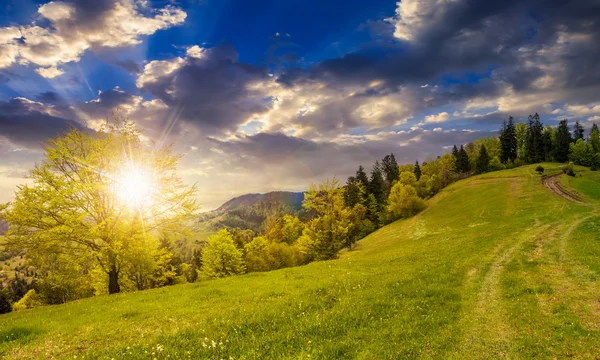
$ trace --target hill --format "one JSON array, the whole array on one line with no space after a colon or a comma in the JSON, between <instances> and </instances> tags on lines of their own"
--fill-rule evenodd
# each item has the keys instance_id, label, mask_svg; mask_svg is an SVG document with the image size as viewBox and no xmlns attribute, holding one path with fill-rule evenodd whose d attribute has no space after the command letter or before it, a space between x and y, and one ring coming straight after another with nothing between
<instances>
[{"instance_id":1,"label":"hill","mask_svg":"<svg viewBox=\"0 0 600 360\"><path fill-rule=\"evenodd\" d=\"M265 219L270 213L277 212L296 213L301 210L304 197L304 193L300 192L294 192L276 191L263 194L248 194L236 197L226 202L217 209L201 214L199 221L200 227L206 232L215 231L224 228L236 228L251 229L255 231L259 231Z\"/></svg>"},{"instance_id":2,"label":"hill","mask_svg":"<svg viewBox=\"0 0 600 360\"><path fill-rule=\"evenodd\" d=\"M598 192L589 189L596 173L579 172L577 178L559 178L566 187L571 181L576 182L584 204L571 202L555 194L543 185L534 165L490 173L460 181L447 187L430 201L428 209L412 219L398 221L381 229L362 240L356 250L344 253L338 260L312 263L306 266L132 293L86 299L62 305L44 307L0 316L0 355L9 358L48 358L183 359L348 358L371 359L404 358L595 358L600 341L599 308L600 242L600 217L597 211ZM547 173L558 173L558 164L544 164Z\"/></svg>"}]
</instances>

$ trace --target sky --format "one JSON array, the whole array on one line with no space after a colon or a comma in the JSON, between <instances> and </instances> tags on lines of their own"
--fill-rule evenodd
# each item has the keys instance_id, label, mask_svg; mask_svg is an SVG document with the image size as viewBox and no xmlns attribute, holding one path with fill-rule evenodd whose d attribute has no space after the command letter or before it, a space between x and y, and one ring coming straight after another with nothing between
<instances>
[{"instance_id":1,"label":"sky","mask_svg":"<svg viewBox=\"0 0 600 360\"><path fill-rule=\"evenodd\" d=\"M198 184L200 205L207 211L237 195L282 190L300 191L335 174L343 181L361 164L370 169L375 160L393 152L400 163L421 162L449 151L452 146L495 134L509 115L521 122L536 111L545 124L556 125L561 119L577 120L589 129L594 121L600 122L600 0L410 0L396 1L331 0L241 1L225 0L69 0L57 1L1 0L0 5L0 202L10 201L17 186L43 155L41 143L73 126L97 131L113 111L136 122L145 139L171 145L182 157L179 173L188 184Z\"/></svg>"}]
</instances>

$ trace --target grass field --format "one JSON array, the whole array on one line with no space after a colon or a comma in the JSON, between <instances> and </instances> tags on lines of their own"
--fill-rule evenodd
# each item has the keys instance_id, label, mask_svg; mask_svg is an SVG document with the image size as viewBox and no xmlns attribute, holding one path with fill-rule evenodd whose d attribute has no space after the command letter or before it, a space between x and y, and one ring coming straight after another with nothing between
<instances>
[{"instance_id":1,"label":"grass field","mask_svg":"<svg viewBox=\"0 0 600 360\"><path fill-rule=\"evenodd\" d=\"M576 167L576 176L574 177L565 176L561 177L561 184L575 190L576 192L584 197L585 201L596 203L600 202L600 171L590 171L589 168L580 167Z\"/></svg>"},{"instance_id":2,"label":"grass field","mask_svg":"<svg viewBox=\"0 0 600 360\"><path fill-rule=\"evenodd\" d=\"M429 208L414 218L393 223L362 240L356 250L343 254L339 260L314 263L306 266L219 280L82 300L64 305L44 307L0 316L0 354L6 358L197 359L321 359L344 358L368 359L425 358L475 359L490 358L594 358L600 354L600 285L600 218L594 205L572 203L556 195L543 186L534 165L470 178L451 185L431 200ZM559 165L544 164L548 172Z\"/></svg>"}]
</instances>

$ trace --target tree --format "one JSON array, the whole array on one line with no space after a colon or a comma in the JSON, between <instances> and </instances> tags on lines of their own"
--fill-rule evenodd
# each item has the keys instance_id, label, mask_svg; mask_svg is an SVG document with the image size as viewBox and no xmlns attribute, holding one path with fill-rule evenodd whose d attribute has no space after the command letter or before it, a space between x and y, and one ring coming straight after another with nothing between
<instances>
[{"instance_id":1,"label":"tree","mask_svg":"<svg viewBox=\"0 0 600 360\"><path fill-rule=\"evenodd\" d=\"M419 178L420 180L421 175L421 171L418 160L415 162L414 173L418 182Z\"/></svg>"},{"instance_id":2,"label":"tree","mask_svg":"<svg viewBox=\"0 0 600 360\"><path fill-rule=\"evenodd\" d=\"M568 120L564 119L565 120L561 120L558 126L556 134L556 139L553 147L555 160L559 162L566 162L568 159L569 151L569 147L572 139L568 127Z\"/></svg>"},{"instance_id":3,"label":"tree","mask_svg":"<svg viewBox=\"0 0 600 360\"><path fill-rule=\"evenodd\" d=\"M242 274L246 270L242 260L242 254L239 249L235 246L232 235L225 228L208 238L207 245L202 254L202 272L209 278L219 278Z\"/></svg>"},{"instance_id":4,"label":"tree","mask_svg":"<svg viewBox=\"0 0 600 360\"><path fill-rule=\"evenodd\" d=\"M541 123L539 115L537 113L534 115L530 115L528 119L528 128L525 146L526 156L526 161L530 163L535 163L540 162L545 160L544 146L543 133L543 124Z\"/></svg>"},{"instance_id":5,"label":"tree","mask_svg":"<svg viewBox=\"0 0 600 360\"><path fill-rule=\"evenodd\" d=\"M488 171L490 159L489 158L485 145L481 145L477 159L476 164L476 169L477 173L483 173Z\"/></svg>"},{"instance_id":6,"label":"tree","mask_svg":"<svg viewBox=\"0 0 600 360\"><path fill-rule=\"evenodd\" d=\"M570 144L569 159L572 162L577 165L590 166L594 165L595 159L595 154L591 145L585 143L583 139L578 138L576 142Z\"/></svg>"},{"instance_id":7,"label":"tree","mask_svg":"<svg viewBox=\"0 0 600 360\"><path fill-rule=\"evenodd\" d=\"M108 293L119 293L121 270L130 263L129 256L145 249L136 245L152 236L157 232L177 232L197 208L195 197L196 188L185 186L176 173L177 166L180 156L173 155L170 147L145 146L132 124L118 120L105 128L103 132L87 133L74 128L64 136L49 140L44 147L44 160L29 174L33 184L19 186L14 201L0 215L11 224L5 238L7 248L25 249L32 256L52 253L64 255L63 260L76 262L83 257L91 257L108 278Z\"/></svg>"},{"instance_id":8,"label":"tree","mask_svg":"<svg viewBox=\"0 0 600 360\"><path fill-rule=\"evenodd\" d=\"M502 128L500 133L501 151L500 159L502 163L506 164L509 160L514 162L517 157L517 143L516 130L513 117L511 116L509 119L508 123L505 121Z\"/></svg>"},{"instance_id":9,"label":"tree","mask_svg":"<svg viewBox=\"0 0 600 360\"><path fill-rule=\"evenodd\" d=\"M358 187L356 183L356 177L352 176L349 176L346 183L345 197L344 195L346 207L347 206L351 208L355 206L359 201Z\"/></svg>"},{"instance_id":10,"label":"tree","mask_svg":"<svg viewBox=\"0 0 600 360\"><path fill-rule=\"evenodd\" d=\"M574 126L573 129L573 141L575 141L575 142L579 139L584 140L584 133L585 131L583 127L579 122L580 121L576 121Z\"/></svg>"},{"instance_id":11,"label":"tree","mask_svg":"<svg viewBox=\"0 0 600 360\"><path fill-rule=\"evenodd\" d=\"M389 190L394 182L398 180L399 174L398 164L393 153L389 154L391 155L386 155L383 159L381 168L383 172L385 180L387 184L387 189Z\"/></svg>"},{"instance_id":12,"label":"tree","mask_svg":"<svg viewBox=\"0 0 600 360\"><path fill-rule=\"evenodd\" d=\"M422 199L418 197L416 189L410 185L405 185L401 183L396 183L392 188L389 199L388 211L393 214L397 218L406 218L414 215L425 208L425 203Z\"/></svg>"},{"instance_id":13,"label":"tree","mask_svg":"<svg viewBox=\"0 0 600 360\"><path fill-rule=\"evenodd\" d=\"M459 155L457 146L455 145L453 145L452 154L453 155L455 159L457 159Z\"/></svg>"},{"instance_id":14,"label":"tree","mask_svg":"<svg viewBox=\"0 0 600 360\"><path fill-rule=\"evenodd\" d=\"M591 130L587 140L588 142L592 147L595 153L599 153L600 151L600 132L596 123L594 123Z\"/></svg>"},{"instance_id":15,"label":"tree","mask_svg":"<svg viewBox=\"0 0 600 360\"><path fill-rule=\"evenodd\" d=\"M313 258L320 260L332 259L337 257L338 253L347 242L348 234L352 225L350 221L350 210L344 206L344 190L335 177L331 180L325 181L317 187L314 183L305 195L303 206L306 210L312 211L315 215L314 219L309 220L304 229L303 236L308 239L308 249Z\"/></svg>"},{"instance_id":16,"label":"tree","mask_svg":"<svg viewBox=\"0 0 600 360\"><path fill-rule=\"evenodd\" d=\"M517 158L522 161L526 161L526 141L528 132L528 128L527 123L521 122L516 124L515 125L515 135L517 146Z\"/></svg>"},{"instance_id":17,"label":"tree","mask_svg":"<svg viewBox=\"0 0 600 360\"><path fill-rule=\"evenodd\" d=\"M400 183L404 185L409 185L415 187L417 183L417 179L414 173L410 172L402 172L400 175L399 183Z\"/></svg>"},{"instance_id":18,"label":"tree","mask_svg":"<svg viewBox=\"0 0 600 360\"><path fill-rule=\"evenodd\" d=\"M470 172L471 168L469 157L466 151L463 146L462 144L461 146L457 157L456 166L457 172L462 173Z\"/></svg>"},{"instance_id":19,"label":"tree","mask_svg":"<svg viewBox=\"0 0 600 360\"><path fill-rule=\"evenodd\" d=\"M0 289L0 314L8 313L12 311L12 307L8 297L4 290L5 289Z\"/></svg>"},{"instance_id":20,"label":"tree","mask_svg":"<svg viewBox=\"0 0 600 360\"><path fill-rule=\"evenodd\" d=\"M372 170L370 179L367 188L369 194L373 194L378 204L381 210L385 205L387 194L383 177L382 172L380 166L378 162L376 162Z\"/></svg>"},{"instance_id":21,"label":"tree","mask_svg":"<svg viewBox=\"0 0 600 360\"><path fill-rule=\"evenodd\" d=\"M357 183L360 182L366 187L370 186L369 185L369 180L367 175L362 166L363 165L360 165L356 173L356 174L355 178Z\"/></svg>"}]
</instances>

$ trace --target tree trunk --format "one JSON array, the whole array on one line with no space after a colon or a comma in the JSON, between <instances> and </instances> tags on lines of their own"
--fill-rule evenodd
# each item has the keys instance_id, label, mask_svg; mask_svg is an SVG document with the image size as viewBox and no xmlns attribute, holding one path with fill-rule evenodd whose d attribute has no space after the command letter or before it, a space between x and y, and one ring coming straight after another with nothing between
<instances>
[{"instance_id":1,"label":"tree trunk","mask_svg":"<svg viewBox=\"0 0 600 360\"><path fill-rule=\"evenodd\" d=\"M120 293L119 277L119 273L117 270L116 265L112 265L108 274L109 276L109 281L108 290L109 294L113 294Z\"/></svg>"}]
</instances>

